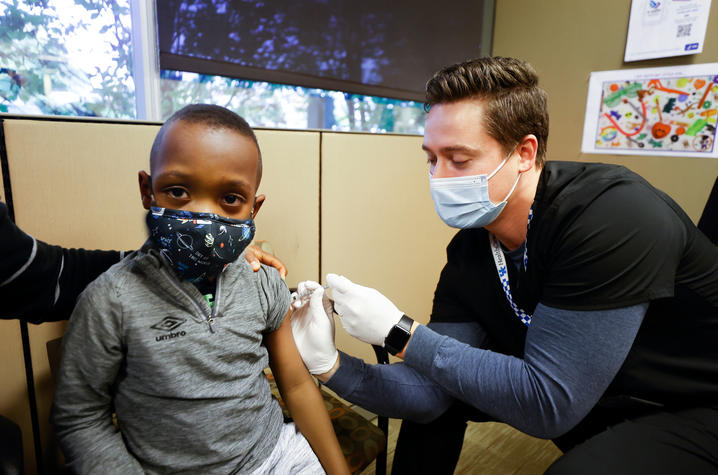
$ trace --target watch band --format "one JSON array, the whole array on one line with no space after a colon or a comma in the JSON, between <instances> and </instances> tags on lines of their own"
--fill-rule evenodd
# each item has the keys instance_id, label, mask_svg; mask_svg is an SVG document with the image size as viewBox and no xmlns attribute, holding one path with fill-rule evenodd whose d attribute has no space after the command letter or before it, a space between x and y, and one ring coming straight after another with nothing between
<instances>
[{"instance_id":1,"label":"watch band","mask_svg":"<svg viewBox=\"0 0 718 475\"><path fill-rule=\"evenodd\" d=\"M385 339L384 344L385 347L390 354L395 355L402 351L408 342L411 336L411 330L414 320L404 314L399 321L394 325Z\"/></svg>"}]
</instances>

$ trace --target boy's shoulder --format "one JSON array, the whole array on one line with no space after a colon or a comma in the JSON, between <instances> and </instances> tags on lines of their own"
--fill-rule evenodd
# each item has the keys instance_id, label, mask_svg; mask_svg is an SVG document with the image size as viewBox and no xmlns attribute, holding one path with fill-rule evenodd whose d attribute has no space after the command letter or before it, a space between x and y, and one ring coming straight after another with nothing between
<instances>
[{"instance_id":1,"label":"boy's shoulder","mask_svg":"<svg viewBox=\"0 0 718 475\"><path fill-rule=\"evenodd\" d=\"M108 292L118 293L139 282L137 274L137 264L138 260L147 258L147 254L140 251L133 251L125 256L100 275L88 285L83 293L96 294L105 294L109 295Z\"/></svg>"},{"instance_id":2,"label":"boy's shoulder","mask_svg":"<svg viewBox=\"0 0 718 475\"><path fill-rule=\"evenodd\" d=\"M264 264L260 264L260 269L255 272L247 261L242 253L236 261L232 262L226 270L231 275L232 285L247 284L252 284L260 288L279 288L286 287L286 282L280 276L278 270L270 266Z\"/></svg>"},{"instance_id":3,"label":"boy's shoulder","mask_svg":"<svg viewBox=\"0 0 718 475\"><path fill-rule=\"evenodd\" d=\"M286 283L275 268L262 264L260 269L255 272L243 255L226 270L229 278L225 285L233 289L232 293L237 296L246 291L253 292L255 296L246 300L258 302L270 323L270 328L274 329L278 327L290 306L290 293ZM246 298L250 296L245 294Z\"/></svg>"},{"instance_id":4,"label":"boy's shoulder","mask_svg":"<svg viewBox=\"0 0 718 475\"><path fill-rule=\"evenodd\" d=\"M277 285L281 287L286 287L286 282L281 277L278 270L275 268L265 264L260 264L260 270L256 272L249 266L253 273L257 274L261 281L273 285Z\"/></svg>"}]
</instances>

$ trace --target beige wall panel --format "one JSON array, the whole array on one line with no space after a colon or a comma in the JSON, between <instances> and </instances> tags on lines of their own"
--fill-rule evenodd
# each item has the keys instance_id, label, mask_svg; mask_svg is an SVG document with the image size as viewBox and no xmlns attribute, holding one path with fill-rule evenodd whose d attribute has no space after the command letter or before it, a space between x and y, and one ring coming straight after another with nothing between
<instances>
[{"instance_id":1,"label":"beige wall panel","mask_svg":"<svg viewBox=\"0 0 718 475\"><path fill-rule=\"evenodd\" d=\"M30 121L5 121L5 132L17 225L39 239L63 246L108 249L136 249L145 240L144 217L137 181L137 171L149 168L149 151L158 127L141 125Z\"/></svg>"},{"instance_id":2,"label":"beige wall panel","mask_svg":"<svg viewBox=\"0 0 718 475\"><path fill-rule=\"evenodd\" d=\"M429 192L428 173L425 156L421 149L422 138L415 136L400 136L324 133L322 143L322 243L322 282L327 272L342 274L360 284L378 289L396 304L400 309L417 320L426 323L430 315L434 290L441 270L446 261L445 249L455 231L444 225L436 214ZM342 350L371 362L376 360L370 346L350 337L337 324L337 345Z\"/></svg>"},{"instance_id":3,"label":"beige wall panel","mask_svg":"<svg viewBox=\"0 0 718 475\"><path fill-rule=\"evenodd\" d=\"M257 239L269 241L275 253L288 268L287 284L291 287L296 287L297 283L303 280L317 280L319 276L319 150L320 133L314 132L257 130L257 136L263 156L263 175L259 191L267 197L257 217Z\"/></svg>"},{"instance_id":4,"label":"beige wall panel","mask_svg":"<svg viewBox=\"0 0 718 475\"><path fill-rule=\"evenodd\" d=\"M718 61L718 2L712 2L703 54L625 63L623 61L631 1L624 0L607 0L598 4L572 0L554 0L539 2L532 0L507 0L496 2L493 50L494 55L519 57L532 63L539 73L541 86L548 92L551 121L551 130L548 145L548 158L554 160L595 161L624 164L640 174L673 197L695 221L699 218L718 171L718 159L654 157L639 157L584 154L580 152L589 74L593 71L642 68L714 62Z\"/></svg>"},{"instance_id":5,"label":"beige wall panel","mask_svg":"<svg viewBox=\"0 0 718 475\"><path fill-rule=\"evenodd\" d=\"M27 473L35 473L34 444L32 434L32 428L26 380L20 328L20 323L16 320L0 320L0 377L0 415L8 418L20 426L23 436L24 462Z\"/></svg>"}]
</instances>

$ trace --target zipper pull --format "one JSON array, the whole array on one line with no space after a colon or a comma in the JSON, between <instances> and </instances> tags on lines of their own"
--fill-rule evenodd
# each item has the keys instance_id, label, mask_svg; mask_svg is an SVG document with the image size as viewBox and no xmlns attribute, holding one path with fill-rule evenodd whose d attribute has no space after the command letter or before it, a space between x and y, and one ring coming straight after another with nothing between
<instances>
[{"instance_id":1,"label":"zipper pull","mask_svg":"<svg viewBox=\"0 0 718 475\"><path fill-rule=\"evenodd\" d=\"M207 319L207 320L211 333L215 333L215 330L214 325L215 321L214 317L211 317Z\"/></svg>"}]
</instances>

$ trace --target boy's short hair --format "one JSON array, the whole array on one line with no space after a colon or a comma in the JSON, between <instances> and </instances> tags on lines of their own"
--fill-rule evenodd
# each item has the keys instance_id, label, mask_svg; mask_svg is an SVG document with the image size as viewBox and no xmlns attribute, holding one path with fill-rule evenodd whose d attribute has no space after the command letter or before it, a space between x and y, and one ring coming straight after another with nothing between
<instances>
[{"instance_id":1,"label":"boy's short hair","mask_svg":"<svg viewBox=\"0 0 718 475\"><path fill-rule=\"evenodd\" d=\"M153 143L150 154L150 173L152 173L154 161L162 144L166 131L173 122L181 121L189 123L203 124L210 128L233 130L246 137L251 139L257 147L258 155L257 186L261 180L262 172L262 158L261 153L255 133L247 121L237 114L223 107L210 104L192 104L184 107L176 112L164 122Z\"/></svg>"},{"instance_id":2,"label":"boy's short hair","mask_svg":"<svg viewBox=\"0 0 718 475\"><path fill-rule=\"evenodd\" d=\"M433 105L458 101L464 99L475 98L481 100L485 108L485 126L489 135L498 141L507 153L525 136L529 134L535 135L538 141L536 163L540 168L545 162L549 125L546 92L538 86L538 75L532 66L527 62L512 58L500 57L484 57L448 66L436 72L426 85L426 101L425 108L427 112Z\"/></svg>"}]
</instances>

